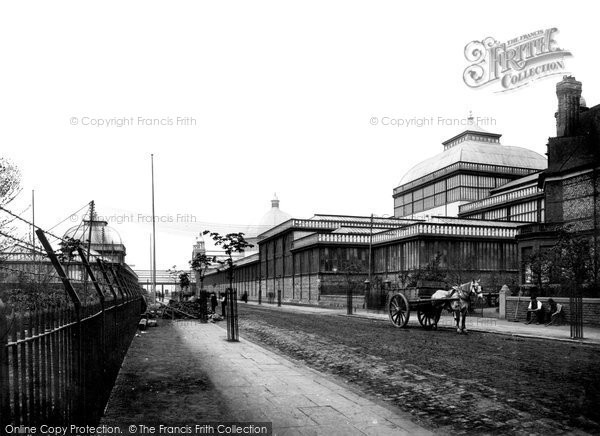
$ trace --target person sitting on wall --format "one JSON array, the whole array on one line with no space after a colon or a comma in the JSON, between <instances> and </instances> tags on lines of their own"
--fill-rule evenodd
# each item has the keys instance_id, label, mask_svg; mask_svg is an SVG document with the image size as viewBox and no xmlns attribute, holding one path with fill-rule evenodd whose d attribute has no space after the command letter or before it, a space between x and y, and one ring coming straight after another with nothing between
<instances>
[{"instance_id":1,"label":"person sitting on wall","mask_svg":"<svg viewBox=\"0 0 600 436\"><path fill-rule=\"evenodd\" d=\"M559 319L562 314L562 305L557 303L551 298L548 300L549 310L549 322L545 325L547 326L552 325L556 323L558 323Z\"/></svg>"},{"instance_id":2,"label":"person sitting on wall","mask_svg":"<svg viewBox=\"0 0 600 436\"><path fill-rule=\"evenodd\" d=\"M537 324L543 323L543 306L541 302L537 300L537 299L533 294L527 310L527 320L526 324L532 323L535 318Z\"/></svg>"}]
</instances>

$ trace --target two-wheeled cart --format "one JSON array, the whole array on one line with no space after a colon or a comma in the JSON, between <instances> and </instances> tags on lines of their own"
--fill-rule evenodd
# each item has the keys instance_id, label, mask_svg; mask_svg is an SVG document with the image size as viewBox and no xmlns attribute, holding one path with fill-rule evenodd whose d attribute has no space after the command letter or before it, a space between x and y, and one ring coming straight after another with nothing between
<instances>
[{"instance_id":1,"label":"two-wheeled cart","mask_svg":"<svg viewBox=\"0 0 600 436\"><path fill-rule=\"evenodd\" d=\"M400 291L390 297L388 305L388 312L390 320L394 326L401 328L406 326L410 318L411 311L416 311L418 320L422 327L426 329L430 329L438 323L441 311L439 306L445 306L451 302L459 299L457 297L432 300L431 297L434 291L430 288L422 289L417 288Z\"/></svg>"}]
</instances>

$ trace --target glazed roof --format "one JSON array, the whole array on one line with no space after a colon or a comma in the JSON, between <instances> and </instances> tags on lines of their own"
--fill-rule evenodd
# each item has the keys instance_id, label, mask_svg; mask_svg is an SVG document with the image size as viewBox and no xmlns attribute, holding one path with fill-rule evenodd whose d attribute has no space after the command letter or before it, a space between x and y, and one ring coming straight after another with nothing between
<instances>
[{"instance_id":1,"label":"glazed roof","mask_svg":"<svg viewBox=\"0 0 600 436\"><path fill-rule=\"evenodd\" d=\"M122 245L122 240L118 232L113 228L108 226L106 221L95 220L90 222L92 226L91 239L91 244L109 245L113 244L118 245ZM72 227L65 232L64 239L71 238L87 243L89 239L90 221L85 220L82 224Z\"/></svg>"},{"instance_id":2,"label":"glazed roof","mask_svg":"<svg viewBox=\"0 0 600 436\"><path fill-rule=\"evenodd\" d=\"M266 213L263 216L259 222L258 225L261 230L260 233L278 225L292 218L292 216L285 212L279 209L279 200L275 194L273 200L271 200L272 206L270 210Z\"/></svg>"},{"instance_id":3,"label":"glazed roof","mask_svg":"<svg viewBox=\"0 0 600 436\"><path fill-rule=\"evenodd\" d=\"M490 193L494 194L505 191L510 190L517 187L521 187L526 184L537 185L537 181L539 177L540 173L536 172L531 174L511 181L503 185L490 189Z\"/></svg>"},{"instance_id":4,"label":"glazed roof","mask_svg":"<svg viewBox=\"0 0 600 436\"><path fill-rule=\"evenodd\" d=\"M547 166L547 162L545 157L531 150L525 148L512 146L505 146L498 143L482 142L474 140L466 140L454 146L449 148L438 154L421 162L410 169L401 179L398 186L411 182L436 171L459 162L464 162L493 165L544 170Z\"/></svg>"}]
</instances>

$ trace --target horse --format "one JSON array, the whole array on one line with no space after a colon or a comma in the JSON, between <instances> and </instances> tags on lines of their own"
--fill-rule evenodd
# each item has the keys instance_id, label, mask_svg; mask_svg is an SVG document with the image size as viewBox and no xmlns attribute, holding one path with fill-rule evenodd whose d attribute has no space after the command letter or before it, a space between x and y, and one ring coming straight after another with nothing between
<instances>
[{"instance_id":1,"label":"horse","mask_svg":"<svg viewBox=\"0 0 600 436\"><path fill-rule=\"evenodd\" d=\"M439 290L434 293L431 298L433 307L436 309L434 327L437 328L437 323L444 308L453 312L456 323L457 333L468 333L465 325L466 317L469 310L471 294L475 293L478 299L483 299L482 289L478 279L472 281L454 287L447 291L443 290ZM439 300L441 299L446 300L437 302L433 300Z\"/></svg>"}]
</instances>

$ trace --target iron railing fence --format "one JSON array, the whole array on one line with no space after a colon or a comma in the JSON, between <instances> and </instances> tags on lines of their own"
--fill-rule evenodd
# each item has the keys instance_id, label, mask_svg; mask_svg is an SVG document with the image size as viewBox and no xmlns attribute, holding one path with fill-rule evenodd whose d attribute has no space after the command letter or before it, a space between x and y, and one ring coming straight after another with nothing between
<instances>
[{"instance_id":1,"label":"iron railing fence","mask_svg":"<svg viewBox=\"0 0 600 436\"><path fill-rule=\"evenodd\" d=\"M99 304L87 310L95 309L93 314L83 317L79 317L73 306L60 306L44 310L21 312L13 311L0 300L0 425L34 425L38 424L95 423L99 420L127 350L135 334L142 309L142 296L137 296L114 302L103 308Z\"/></svg>"},{"instance_id":2,"label":"iron railing fence","mask_svg":"<svg viewBox=\"0 0 600 436\"><path fill-rule=\"evenodd\" d=\"M74 424L97 424L101 416L128 348L136 332L141 313L145 310L145 301L136 277L125 265L112 262L87 250L79 243L73 246L67 261L57 255L47 235L55 240L54 246L72 243L34 226L41 246L11 236L19 244L27 244L36 257L17 271L28 278L27 282L10 284L12 292L3 292L8 304L0 299L0 428L5 429L8 425L23 426ZM61 281L66 294L61 295L53 293L54 298L48 298L50 287ZM75 261L81 273L74 277L69 268ZM48 265L41 274L39 265Z\"/></svg>"}]
</instances>

